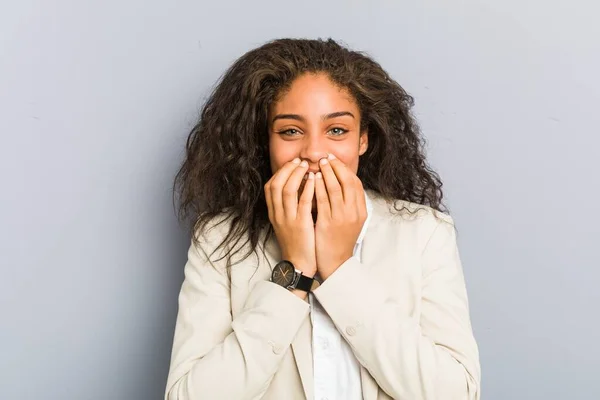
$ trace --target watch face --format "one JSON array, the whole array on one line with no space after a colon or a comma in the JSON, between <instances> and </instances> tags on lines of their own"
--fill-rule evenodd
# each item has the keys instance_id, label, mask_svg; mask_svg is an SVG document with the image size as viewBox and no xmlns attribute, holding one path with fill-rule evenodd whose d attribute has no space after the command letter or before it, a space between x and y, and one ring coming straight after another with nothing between
<instances>
[{"instance_id":1,"label":"watch face","mask_svg":"<svg viewBox=\"0 0 600 400\"><path fill-rule=\"evenodd\" d=\"M293 281L295 273L295 269L292 263L285 261L280 261L275 267L272 273L272 281L284 287L287 287L291 285Z\"/></svg>"}]
</instances>

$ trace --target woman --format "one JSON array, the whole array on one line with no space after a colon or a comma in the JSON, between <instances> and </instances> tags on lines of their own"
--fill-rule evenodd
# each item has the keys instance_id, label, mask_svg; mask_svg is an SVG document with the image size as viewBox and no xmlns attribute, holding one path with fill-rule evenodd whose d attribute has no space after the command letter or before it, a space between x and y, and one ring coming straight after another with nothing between
<instances>
[{"instance_id":1,"label":"woman","mask_svg":"<svg viewBox=\"0 0 600 400\"><path fill-rule=\"evenodd\" d=\"M348 50L331 40L275 40L245 54L229 69L204 106L199 122L188 138L186 158L176 180L182 216L191 215L195 222L181 293L165 399L176 400L213 399L407 399L480 399L480 370L477 347L470 324L467 297L452 218L443 213L441 180L426 164L420 132L410 113L412 98L375 62L363 54Z\"/></svg>"}]
</instances>

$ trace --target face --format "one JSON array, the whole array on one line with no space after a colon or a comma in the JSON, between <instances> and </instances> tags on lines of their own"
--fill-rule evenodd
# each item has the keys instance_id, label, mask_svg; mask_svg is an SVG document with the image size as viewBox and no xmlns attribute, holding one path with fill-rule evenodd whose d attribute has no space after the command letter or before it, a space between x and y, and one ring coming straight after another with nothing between
<instances>
[{"instance_id":1,"label":"face","mask_svg":"<svg viewBox=\"0 0 600 400\"><path fill-rule=\"evenodd\" d=\"M288 90L269 109L269 148L272 173L276 172L285 164L295 158L308 161L309 167L308 171L319 172L319 159L326 157L328 153L332 153L356 174L358 170L359 156L366 152L368 144L368 133L360 131L360 112L354 99L348 91L335 85L325 74L305 74L296 79ZM316 203L313 197L313 209Z\"/></svg>"}]
</instances>

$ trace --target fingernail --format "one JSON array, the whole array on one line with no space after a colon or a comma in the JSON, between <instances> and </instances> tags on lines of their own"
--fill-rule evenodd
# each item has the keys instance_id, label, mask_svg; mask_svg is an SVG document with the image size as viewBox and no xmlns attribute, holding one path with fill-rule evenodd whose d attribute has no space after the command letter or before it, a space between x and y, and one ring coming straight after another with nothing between
<instances>
[{"instance_id":1,"label":"fingernail","mask_svg":"<svg viewBox=\"0 0 600 400\"><path fill-rule=\"evenodd\" d=\"M295 158L292 162L295 164L299 164L300 163L300 159L299 158Z\"/></svg>"},{"instance_id":2,"label":"fingernail","mask_svg":"<svg viewBox=\"0 0 600 400\"><path fill-rule=\"evenodd\" d=\"M303 167L307 167L308 165L307 161L303 161L299 164Z\"/></svg>"},{"instance_id":3,"label":"fingernail","mask_svg":"<svg viewBox=\"0 0 600 400\"><path fill-rule=\"evenodd\" d=\"M309 172L308 179L311 180L309 179L314 179L315 174L313 172Z\"/></svg>"},{"instance_id":4,"label":"fingernail","mask_svg":"<svg viewBox=\"0 0 600 400\"><path fill-rule=\"evenodd\" d=\"M320 160L320 164L323 165L327 164L328 163L328 159L324 158Z\"/></svg>"},{"instance_id":5,"label":"fingernail","mask_svg":"<svg viewBox=\"0 0 600 400\"><path fill-rule=\"evenodd\" d=\"M328 155L328 159L332 160L336 158L334 154L330 153Z\"/></svg>"},{"instance_id":6,"label":"fingernail","mask_svg":"<svg viewBox=\"0 0 600 400\"><path fill-rule=\"evenodd\" d=\"M315 175L317 179L322 179L322 174L321 172L317 172Z\"/></svg>"}]
</instances>

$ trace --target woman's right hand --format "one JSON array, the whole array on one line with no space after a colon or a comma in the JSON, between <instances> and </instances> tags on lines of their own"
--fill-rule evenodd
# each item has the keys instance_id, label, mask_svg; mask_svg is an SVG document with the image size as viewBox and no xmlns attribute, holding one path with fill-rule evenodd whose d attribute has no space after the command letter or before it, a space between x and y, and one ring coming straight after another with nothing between
<instances>
[{"instance_id":1,"label":"woman's right hand","mask_svg":"<svg viewBox=\"0 0 600 400\"><path fill-rule=\"evenodd\" d=\"M281 252L283 259L291 261L298 270L302 271L303 275L312 277L317 273L315 246L315 234L312 213L312 201L314 194L315 182L314 173L310 172L301 195L299 197L299 190L308 168L306 161L300 162L299 158L287 163L274 174L264 187L269 219L273 227Z\"/></svg>"}]
</instances>

